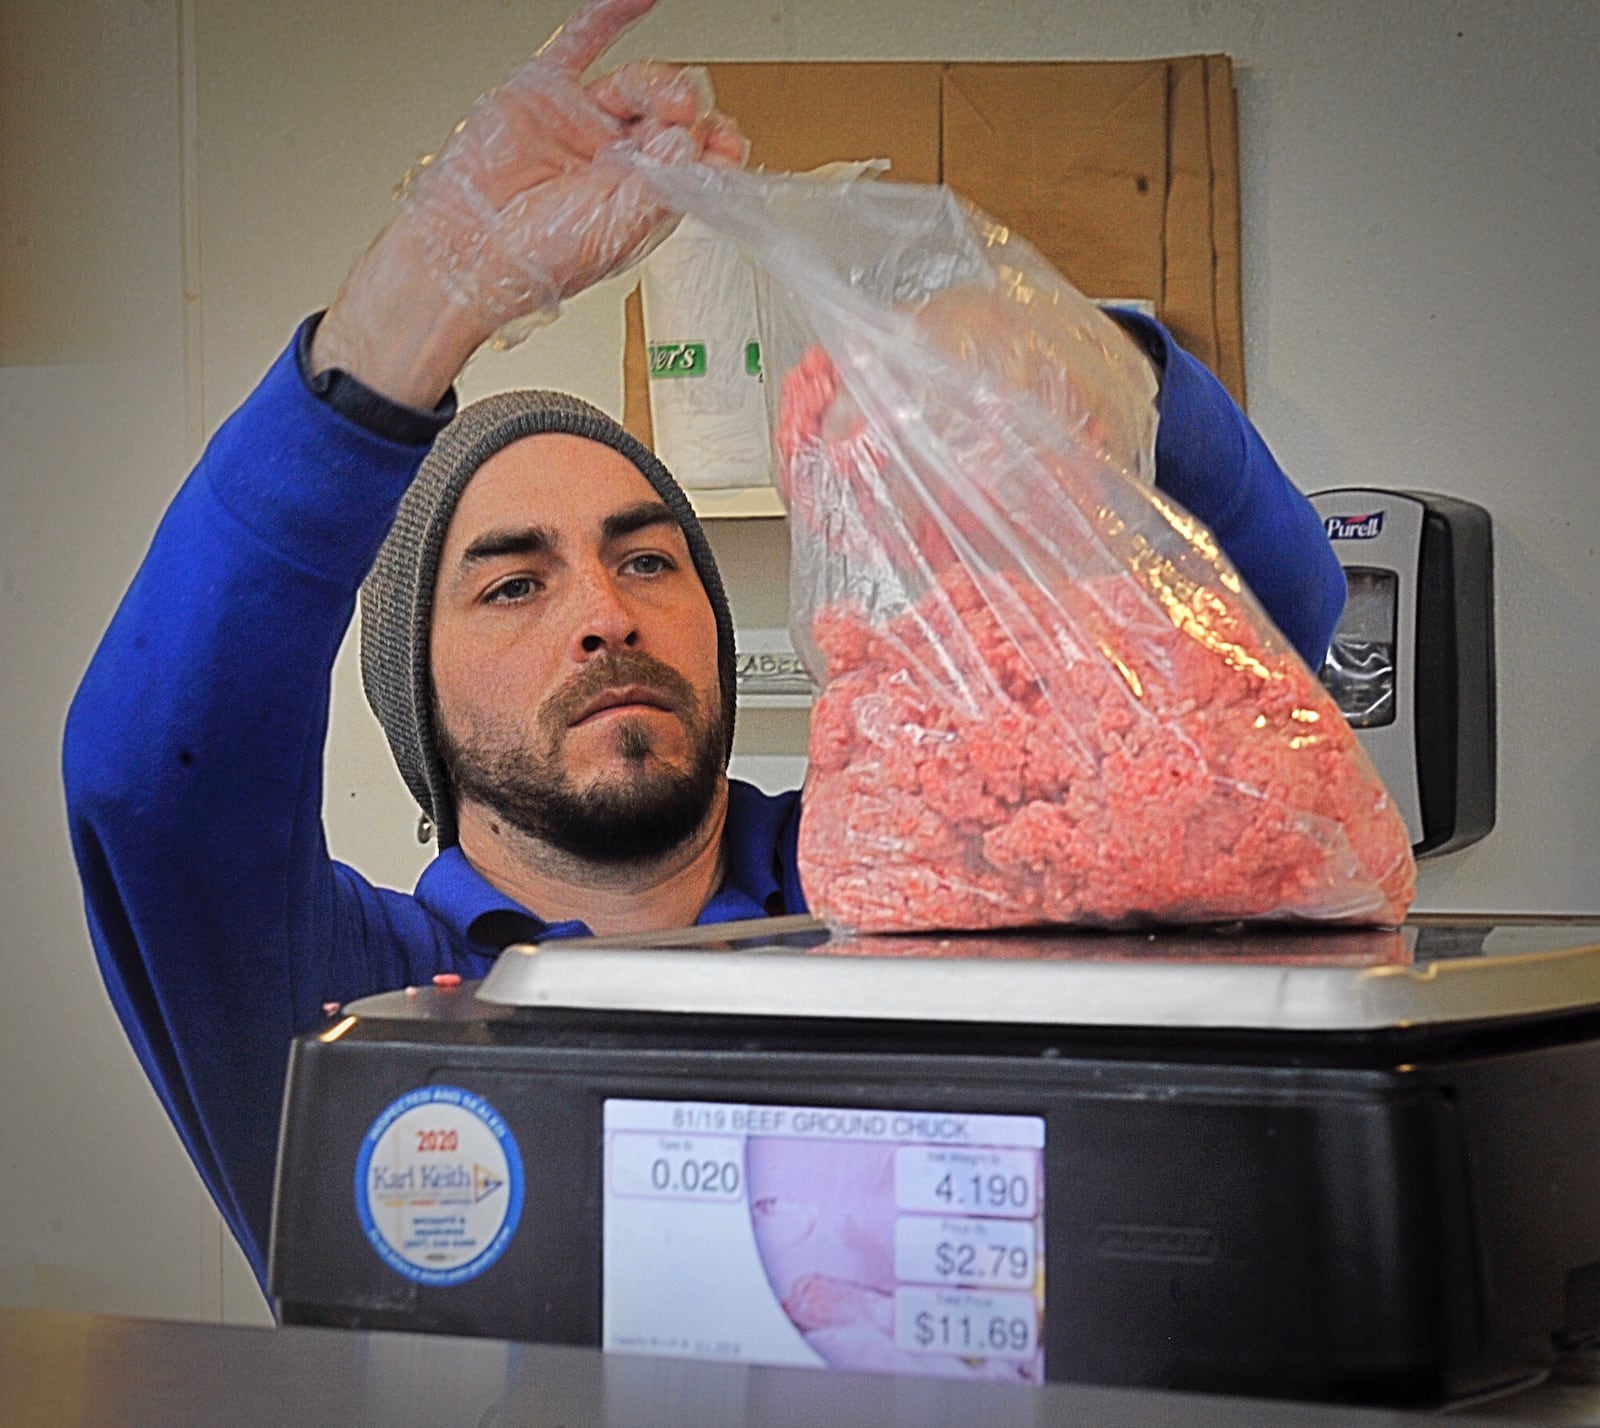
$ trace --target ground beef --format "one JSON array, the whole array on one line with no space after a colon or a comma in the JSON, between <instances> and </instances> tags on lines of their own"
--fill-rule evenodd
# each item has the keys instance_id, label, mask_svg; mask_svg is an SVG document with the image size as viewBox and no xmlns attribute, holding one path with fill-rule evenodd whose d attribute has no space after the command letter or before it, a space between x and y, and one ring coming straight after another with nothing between
<instances>
[{"instance_id":1,"label":"ground beef","mask_svg":"<svg viewBox=\"0 0 1600 1428\"><path fill-rule=\"evenodd\" d=\"M859 599L835 599L814 610L810 640L827 667L813 715L799 866L811 909L832 924L870 931L989 928L1054 922L1099 924L1299 917L1398 923L1412 900L1414 871L1405 828L1349 727L1321 686L1242 595L1150 566L1045 586L1007 571L973 572L943 549L932 580L888 618ZM822 508L805 504L820 462L836 477L853 463L882 462L857 430L828 430L837 381L826 358L814 352L789 376L779 429L793 514L819 539L844 531L858 548L845 552L856 591L877 529L917 540L918 522L840 521L836 495Z\"/></svg>"}]
</instances>

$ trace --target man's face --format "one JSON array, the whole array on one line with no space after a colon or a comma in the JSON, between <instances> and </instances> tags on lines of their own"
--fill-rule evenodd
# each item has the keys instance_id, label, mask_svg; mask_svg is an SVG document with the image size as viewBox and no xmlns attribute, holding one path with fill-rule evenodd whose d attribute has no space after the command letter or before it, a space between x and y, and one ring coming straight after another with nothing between
<instances>
[{"instance_id":1,"label":"man's face","mask_svg":"<svg viewBox=\"0 0 1600 1428\"><path fill-rule=\"evenodd\" d=\"M468 484L447 529L437 580L431 634L431 666L441 747L458 799L478 801L528 835L592 862L623 863L649 858L677 846L701 825L722 779L724 739L715 618L680 529L647 480L621 454L602 444L562 433L517 440L486 461Z\"/></svg>"}]
</instances>

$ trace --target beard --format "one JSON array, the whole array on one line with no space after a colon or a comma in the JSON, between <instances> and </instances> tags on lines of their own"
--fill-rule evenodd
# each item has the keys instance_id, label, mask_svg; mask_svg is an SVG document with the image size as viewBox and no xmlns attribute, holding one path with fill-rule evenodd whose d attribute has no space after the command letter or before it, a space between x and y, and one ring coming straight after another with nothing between
<instances>
[{"instance_id":1,"label":"beard","mask_svg":"<svg viewBox=\"0 0 1600 1428\"><path fill-rule=\"evenodd\" d=\"M434 721L443 762L458 800L472 798L528 837L588 863L612 866L648 863L678 848L703 825L723 778L726 739L720 701L710 714L686 679L666 664L640 652L626 650L590 664L539 706L532 740L522 733L476 727L459 734L449 729L435 700ZM659 756L656 735L645 718L623 718L613 731L621 767L599 775L586 788L575 785L564 767L560 751L572 719L594 696L622 685L640 685L668 696L686 732L690 758L684 768L666 764Z\"/></svg>"}]
</instances>

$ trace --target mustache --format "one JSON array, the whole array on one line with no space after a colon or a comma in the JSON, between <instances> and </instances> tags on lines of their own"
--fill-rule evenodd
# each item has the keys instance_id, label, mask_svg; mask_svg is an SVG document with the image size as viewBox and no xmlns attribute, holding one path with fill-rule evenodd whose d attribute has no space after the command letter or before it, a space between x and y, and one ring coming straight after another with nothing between
<instances>
[{"instance_id":1,"label":"mustache","mask_svg":"<svg viewBox=\"0 0 1600 1428\"><path fill-rule=\"evenodd\" d=\"M559 730L564 729L585 705L598 695L620 686L637 685L648 687L666 696L674 706L691 719L699 719L699 700L690 682L668 665L645 652L625 649L591 662L547 698L541 706L539 718L542 725Z\"/></svg>"}]
</instances>

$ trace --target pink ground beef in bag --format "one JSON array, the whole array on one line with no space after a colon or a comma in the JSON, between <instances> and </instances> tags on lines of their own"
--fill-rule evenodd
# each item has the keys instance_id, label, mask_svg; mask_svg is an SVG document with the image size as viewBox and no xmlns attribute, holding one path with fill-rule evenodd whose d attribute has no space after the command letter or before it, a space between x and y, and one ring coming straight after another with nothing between
<instances>
[{"instance_id":1,"label":"pink ground beef in bag","mask_svg":"<svg viewBox=\"0 0 1600 1428\"><path fill-rule=\"evenodd\" d=\"M809 633L827 668L813 713L799 865L811 909L830 923L870 931L991 928L1053 922L1103 924L1300 917L1372 923L1400 922L1412 898L1414 871L1404 825L1332 700L1294 652L1260 632L1261 616L1224 585L1196 585L1155 567L1043 586L1014 572L987 572L981 584L959 560L948 560L922 595L892 618L876 621L849 599L816 609ZM815 351L790 374L778 433L781 453L818 452L836 468L876 456L827 426L834 387L831 365ZM790 475L791 513L814 525L827 513L807 510L805 488ZM943 541L918 534L917 545L935 551Z\"/></svg>"}]
</instances>

